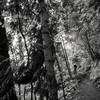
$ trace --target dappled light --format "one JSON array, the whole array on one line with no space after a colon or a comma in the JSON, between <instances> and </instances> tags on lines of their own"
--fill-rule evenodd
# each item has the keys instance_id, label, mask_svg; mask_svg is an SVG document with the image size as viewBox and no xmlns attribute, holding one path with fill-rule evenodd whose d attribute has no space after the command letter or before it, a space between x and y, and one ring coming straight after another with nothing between
<instances>
[{"instance_id":1,"label":"dappled light","mask_svg":"<svg viewBox=\"0 0 100 100\"><path fill-rule=\"evenodd\" d=\"M100 98L100 1L98 0L5 0L1 0L0 3L0 100L99 100Z\"/></svg>"}]
</instances>

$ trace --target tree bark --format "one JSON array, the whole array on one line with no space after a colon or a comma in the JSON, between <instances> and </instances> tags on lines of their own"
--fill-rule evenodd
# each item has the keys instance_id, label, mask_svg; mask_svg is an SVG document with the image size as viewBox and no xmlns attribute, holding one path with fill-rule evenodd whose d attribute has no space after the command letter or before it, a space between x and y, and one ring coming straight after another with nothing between
<instances>
[{"instance_id":1,"label":"tree bark","mask_svg":"<svg viewBox=\"0 0 100 100\"><path fill-rule=\"evenodd\" d=\"M5 29L4 24L4 20L1 14L0 15L0 21L2 24L0 26L0 100L18 100L14 89L13 77L13 73L11 67L10 68L10 63L8 51L8 42Z\"/></svg>"},{"instance_id":2,"label":"tree bark","mask_svg":"<svg viewBox=\"0 0 100 100\"><path fill-rule=\"evenodd\" d=\"M41 30L43 42L44 50L45 65L46 67L47 73L46 77L47 75L48 86L49 96L49 100L58 100L57 89L57 82L55 77L54 66L55 59L54 56L55 54L54 49L54 45L52 40L50 36L51 33L49 33L49 29L48 22L49 16L48 12L46 8L46 4L45 4L44 0L39 0L40 5L41 9L40 17L41 19L41 26L42 24Z\"/></svg>"},{"instance_id":3,"label":"tree bark","mask_svg":"<svg viewBox=\"0 0 100 100\"><path fill-rule=\"evenodd\" d=\"M19 100L21 100L21 85L20 84L18 85L19 89Z\"/></svg>"},{"instance_id":4,"label":"tree bark","mask_svg":"<svg viewBox=\"0 0 100 100\"><path fill-rule=\"evenodd\" d=\"M85 37L85 38L87 46L87 50L90 55L92 60L95 61L95 55L93 49L92 49L90 44L89 41L87 34L86 32Z\"/></svg>"},{"instance_id":5,"label":"tree bark","mask_svg":"<svg viewBox=\"0 0 100 100\"><path fill-rule=\"evenodd\" d=\"M25 98L26 90L26 86L25 84L24 91L24 100L27 98Z\"/></svg>"},{"instance_id":6,"label":"tree bark","mask_svg":"<svg viewBox=\"0 0 100 100\"><path fill-rule=\"evenodd\" d=\"M48 33L46 32L47 33L42 32L43 41L44 47L46 47L44 50L45 64L47 72L47 77L48 77L47 81L48 79L49 89L49 99L52 100L57 100L58 99L57 96L57 82L55 76L54 67L53 69L55 60L52 52L52 48L53 44L51 44L52 42Z\"/></svg>"},{"instance_id":7,"label":"tree bark","mask_svg":"<svg viewBox=\"0 0 100 100\"><path fill-rule=\"evenodd\" d=\"M56 60L58 67L58 69L60 73L61 82L62 86L63 96L64 100L66 100L66 96L64 88L65 86L63 80L62 72L61 67L57 58L56 56Z\"/></svg>"},{"instance_id":8,"label":"tree bark","mask_svg":"<svg viewBox=\"0 0 100 100\"><path fill-rule=\"evenodd\" d=\"M31 81L31 100L33 100L33 85Z\"/></svg>"}]
</instances>

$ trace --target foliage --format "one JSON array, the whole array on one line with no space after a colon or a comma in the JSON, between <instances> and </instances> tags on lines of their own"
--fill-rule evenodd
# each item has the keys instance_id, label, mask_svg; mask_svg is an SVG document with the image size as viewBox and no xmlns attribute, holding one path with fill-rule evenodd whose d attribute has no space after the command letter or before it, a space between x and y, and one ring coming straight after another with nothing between
<instances>
[{"instance_id":1,"label":"foliage","mask_svg":"<svg viewBox=\"0 0 100 100\"><path fill-rule=\"evenodd\" d=\"M99 24L100 20L100 13L99 4L100 6L99 0L92 0L94 1L88 0L58 0L60 1L54 0L46 0L46 8L48 11L49 17L47 22L51 40L54 42L55 47L56 51L56 56L58 61L57 65L55 61L55 75L58 83L58 88L61 93L61 96L65 92L65 96L66 94L68 95L64 97L66 98L72 98L70 97L76 98L77 96L79 83L83 82L85 78L78 78L71 80L67 81L65 80L69 79L68 65L69 67L73 78L74 74L75 68L74 70L74 65L78 66L77 67L77 75L78 75L82 76L87 70L91 65L91 69L86 73L89 74L90 79L94 79L95 78L91 76L98 76L96 71L94 70L98 70L93 66L99 67L100 56L96 56L100 54L100 42L99 40L100 36L99 32L100 32ZM42 50L46 48L42 46L41 31L42 27L41 20L41 13L43 13L41 9L39 4L40 0L10 0L10 1L6 3L4 14L5 18L7 34L9 41L9 50L10 58L12 66L14 73L18 72L21 67L22 63L24 67L24 68L29 67L36 59L36 57L31 53L35 53L34 50ZM44 90L46 90L44 86L48 83L46 79L44 78L48 76L41 76L43 80L42 81L40 85L41 86L35 85L35 86L39 88L37 93L39 93ZM64 86L65 86L67 91L63 91ZM63 85L59 85L61 83L65 84ZM60 92L58 95L60 99ZM64 50L67 52L63 53L63 51ZM37 64L39 61L41 60L37 60ZM59 71L59 65L61 69ZM67 58L67 63L66 60L66 56ZM43 82L46 81L47 83ZM30 65L27 64L30 63ZM60 86L61 90L59 88ZM24 76L24 71L23 74ZM79 74L81 73L82 75ZM41 80L36 80L39 81Z\"/></svg>"}]
</instances>

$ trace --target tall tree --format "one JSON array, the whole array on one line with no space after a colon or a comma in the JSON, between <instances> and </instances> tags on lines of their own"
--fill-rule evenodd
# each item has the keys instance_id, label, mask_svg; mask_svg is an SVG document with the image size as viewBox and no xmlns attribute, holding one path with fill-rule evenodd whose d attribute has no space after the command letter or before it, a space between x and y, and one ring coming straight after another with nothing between
<instances>
[{"instance_id":1,"label":"tall tree","mask_svg":"<svg viewBox=\"0 0 100 100\"><path fill-rule=\"evenodd\" d=\"M41 28L42 37L43 41L44 51L45 64L47 72L48 87L49 95L49 99L52 100L58 100L57 91L57 82L55 76L54 68L55 56L54 58L55 54L55 50L53 42L50 35L52 34L49 32L49 14L47 8L47 4L45 3L48 3L44 0L39 0L40 7L41 9L40 13L40 17L41 21L40 19L41 23L40 21L42 27Z\"/></svg>"},{"instance_id":2,"label":"tall tree","mask_svg":"<svg viewBox=\"0 0 100 100\"><path fill-rule=\"evenodd\" d=\"M10 63L8 51L8 42L5 29L4 23L4 19L2 15L2 12L0 12L0 100L17 100L17 97L14 89L13 76L12 70L10 66Z\"/></svg>"}]
</instances>

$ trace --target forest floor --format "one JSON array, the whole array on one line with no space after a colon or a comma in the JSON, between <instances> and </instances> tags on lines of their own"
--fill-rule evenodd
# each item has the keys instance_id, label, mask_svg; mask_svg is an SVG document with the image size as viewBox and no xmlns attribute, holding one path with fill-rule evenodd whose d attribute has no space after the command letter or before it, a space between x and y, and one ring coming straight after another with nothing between
<instances>
[{"instance_id":1,"label":"forest floor","mask_svg":"<svg viewBox=\"0 0 100 100\"><path fill-rule=\"evenodd\" d=\"M78 96L79 94L79 99L76 100L100 100L100 94L95 88L90 80L87 79L83 81L79 86L79 92Z\"/></svg>"}]
</instances>

